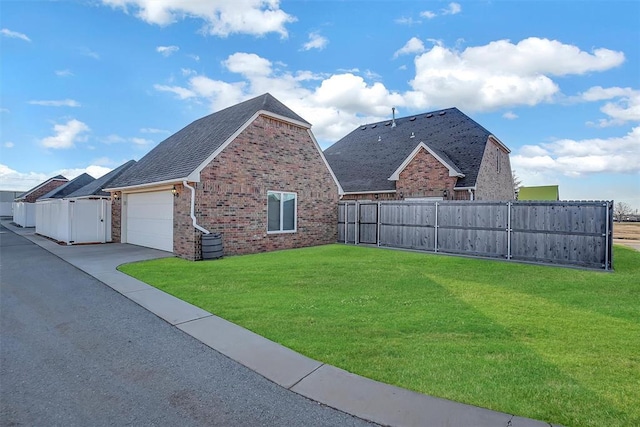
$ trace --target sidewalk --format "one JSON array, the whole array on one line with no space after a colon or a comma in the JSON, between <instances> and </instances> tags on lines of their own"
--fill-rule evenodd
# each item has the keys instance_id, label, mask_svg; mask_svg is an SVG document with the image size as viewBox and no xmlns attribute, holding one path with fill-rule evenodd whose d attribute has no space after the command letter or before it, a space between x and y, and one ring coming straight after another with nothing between
<instances>
[{"instance_id":1,"label":"sidewalk","mask_svg":"<svg viewBox=\"0 0 640 427\"><path fill-rule=\"evenodd\" d=\"M63 246L35 234L35 228L22 229L13 225L8 221L1 222L9 230L26 238L105 284L206 345L258 373L281 386L313 400L366 420L389 426L508 427L542 427L550 424L429 396L368 379L306 357L285 347L163 292L116 270L117 266L125 263L174 256L167 252L125 244L114 243L110 244Z\"/></svg>"}]
</instances>

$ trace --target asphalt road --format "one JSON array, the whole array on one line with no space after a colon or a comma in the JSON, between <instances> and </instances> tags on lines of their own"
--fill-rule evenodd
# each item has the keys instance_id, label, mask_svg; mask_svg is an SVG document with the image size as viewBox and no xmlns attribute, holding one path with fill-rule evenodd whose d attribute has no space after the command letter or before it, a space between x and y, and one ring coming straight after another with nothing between
<instances>
[{"instance_id":1,"label":"asphalt road","mask_svg":"<svg viewBox=\"0 0 640 427\"><path fill-rule=\"evenodd\" d=\"M103 284L22 237L0 227L0 425L60 426L145 425L172 426L362 426L371 424L314 402L278 386L180 331Z\"/></svg>"}]
</instances>

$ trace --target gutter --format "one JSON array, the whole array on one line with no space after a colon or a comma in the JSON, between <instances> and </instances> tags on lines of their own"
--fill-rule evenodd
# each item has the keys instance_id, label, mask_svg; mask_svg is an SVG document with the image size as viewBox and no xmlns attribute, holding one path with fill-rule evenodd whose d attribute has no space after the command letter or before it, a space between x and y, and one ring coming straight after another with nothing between
<instances>
[{"instance_id":1,"label":"gutter","mask_svg":"<svg viewBox=\"0 0 640 427\"><path fill-rule=\"evenodd\" d=\"M189 185L186 180L184 182L183 180L183 185L191 190L190 214L192 221L194 227L205 234L210 234L210 232L197 224L197 221L195 215L195 188Z\"/></svg>"}]
</instances>

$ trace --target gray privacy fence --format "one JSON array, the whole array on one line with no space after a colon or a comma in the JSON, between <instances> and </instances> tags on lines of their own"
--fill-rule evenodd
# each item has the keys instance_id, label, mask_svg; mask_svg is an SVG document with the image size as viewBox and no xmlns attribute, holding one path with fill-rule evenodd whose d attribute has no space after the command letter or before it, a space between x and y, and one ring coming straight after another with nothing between
<instances>
[{"instance_id":1,"label":"gray privacy fence","mask_svg":"<svg viewBox=\"0 0 640 427\"><path fill-rule=\"evenodd\" d=\"M612 241L613 201L539 202L520 201L502 202L461 201L411 202L404 201L382 202L362 202L350 201L338 203L338 242L355 244L369 244L387 247L412 249L416 250L550 264L568 265L607 270L612 269Z\"/></svg>"}]
</instances>

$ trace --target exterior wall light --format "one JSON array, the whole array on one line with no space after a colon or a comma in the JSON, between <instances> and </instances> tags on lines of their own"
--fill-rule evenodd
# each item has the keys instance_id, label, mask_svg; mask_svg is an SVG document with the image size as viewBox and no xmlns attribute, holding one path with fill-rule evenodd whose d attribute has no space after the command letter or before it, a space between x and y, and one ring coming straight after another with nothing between
<instances>
[{"instance_id":1,"label":"exterior wall light","mask_svg":"<svg viewBox=\"0 0 640 427\"><path fill-rule=\"evenodd\" d=\"M179 196L179 193L175 185L174 185L171 191L174 196L177 197Z\"/></svg>"},{"instance_id":2,"label":"exterior wall light","mask_svg":"<svg viewBox=\"0 0 640 427\"><path fill-rule=\"evenodd\" d=\"M448 190L446 189L444 190L443 191L443 198L446 199L448 198Z\"/></svg>"}]
</instances>

